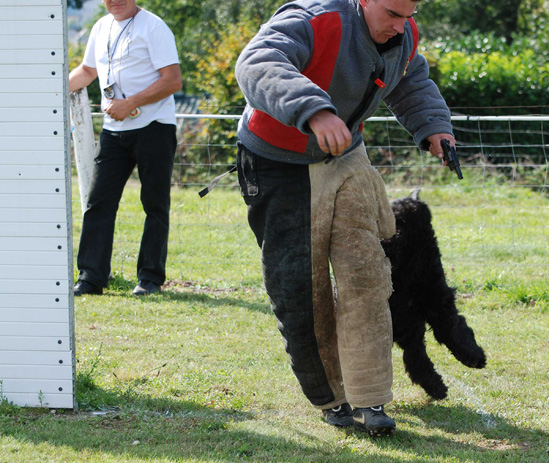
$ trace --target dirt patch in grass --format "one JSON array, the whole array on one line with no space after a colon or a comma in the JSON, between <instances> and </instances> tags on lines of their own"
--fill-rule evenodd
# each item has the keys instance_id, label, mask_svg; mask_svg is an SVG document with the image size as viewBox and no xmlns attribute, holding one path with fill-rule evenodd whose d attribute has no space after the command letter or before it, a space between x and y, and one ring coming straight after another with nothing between
<instances>
[{"instance_id":1,"label":"dirt patch in grass","mask_svg":"<svg viewBox=\"0 0 549 463\"><path fill-rule=\"evenodd\" d=\"M217 288L191 281L173 280L169 280L162 286L162 290L168 290L176 292L199 294L233 294L239 291L252 292L259 292L260 290L256 288L233 286L229 287Z\"/></svg>"}]
</instances>

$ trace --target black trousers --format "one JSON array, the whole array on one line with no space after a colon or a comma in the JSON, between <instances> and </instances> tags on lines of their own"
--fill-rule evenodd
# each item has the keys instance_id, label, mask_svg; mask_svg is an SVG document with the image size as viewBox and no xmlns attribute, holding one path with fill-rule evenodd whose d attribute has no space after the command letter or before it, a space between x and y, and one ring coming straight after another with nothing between
<instances>
[{"instance_id":1,"label":"black trousers","mask_svg":"<svg viewBox=\"0 0 549 463\"><path fill-rule=\"evenodd\" d=\"M107 287L109 277L116 217L123 190L136 164L142 188L140 198L146 216L137 265L137 275L139 280L149 280L159 285L163 284L166 278L165 268L168 243L171 178L176 145L177 145L175 125L153 122L142 129L118 132L103 130L100 137L100 151L95 160L87 208L84 214L77 263L80 274L78 278L102 287Z\"/></svg>"},{"instance_id":2,"label":"black trousers","mask_svg":"<svg viewBox=\"0 0 549 463\"><path fill-rule=\"evenodd\" d=\"M390 266L379 240L392 236L395 230L394 218L380 175L370 164L363 145L328 164L297 165L273 161L259 156L240 144L237 159L240 188L248 209L248 221L262 251L262 263L265 287L296 376L307 398L317 408L331 408L345 402L358 407L381 405L391 401L392 365L391 361L392 329L388 300L392 290ZM337 308L332 290L331 269L337 286Z\"/></svg>"}]
</instances>

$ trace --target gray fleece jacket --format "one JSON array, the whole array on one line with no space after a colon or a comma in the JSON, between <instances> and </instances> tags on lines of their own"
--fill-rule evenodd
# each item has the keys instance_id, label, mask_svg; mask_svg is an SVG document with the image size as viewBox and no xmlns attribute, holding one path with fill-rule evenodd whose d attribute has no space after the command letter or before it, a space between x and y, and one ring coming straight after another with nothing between
<instances>
[{"instance_id":1,"label":"gray fleece jacket","mask_svg":"<svg viewBox=\"0 0 549 463\"><path fill-rule=\"evenodd\" d=\"M383 100L401 123L413 136L416 143L426 150L425 138L436 133L452 133L449 110L437 87L429 77L428 65L424 57L416 52L408 64L413 48L412 24L406 22L404 34L399 34L390 40L380 55L370 35L358 0L297 0L280 8L243 50L236 64L236 78L248 102L237 130L243 144L255 153L273 160L306 165L326 159L306 121L321 108L331 110L345 121L353 137L349 152L362 142L362 123L376 111Z\"/></svg>"}]
</instances>

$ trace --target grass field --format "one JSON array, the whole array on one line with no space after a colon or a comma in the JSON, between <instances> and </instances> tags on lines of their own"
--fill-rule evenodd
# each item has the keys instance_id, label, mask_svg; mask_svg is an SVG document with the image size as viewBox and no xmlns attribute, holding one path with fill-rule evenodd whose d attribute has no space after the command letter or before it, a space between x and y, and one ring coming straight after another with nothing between
<instances>
[{"instance_id":1,"label":"grass field","mask_svg":"<svg viewBox=\"0 0 549 463\"><path fill-rule=\"evenodd\" d=\"M105 295L79 298L75 301L78 411L17 408L4 399L0 405L0 462L59 462L130 463L153 462L418 462L439 463L460 462L549 462L549 309L548 248L549 198L520 188L426 188L421 197L430 204L448 278L458 289L458 304L488 355L488 366L482 370L470 370L458 362L428 334L428 352L451 390L446 401L431 402L420 388L411 384L403 369L400 350L394 347L395 399L386 409L397 422L398 430L391 439L373 439L353 430L337 430L323 423L317 410L307 403L292 373L260 280L259 252L246 225L245 210L236 190L220 187L201 201L194 190L174 190L168 276L170 281L163 294L137 299L130 294L135 282L135 256L139 244L142 220L136 185L128 185L121 207L113 261L114 279ZM75 192L74 213L75 245L79 235L79 202ZM400 196L404 191L392 190L391 196Z\"/></svg>"}]
</instances>

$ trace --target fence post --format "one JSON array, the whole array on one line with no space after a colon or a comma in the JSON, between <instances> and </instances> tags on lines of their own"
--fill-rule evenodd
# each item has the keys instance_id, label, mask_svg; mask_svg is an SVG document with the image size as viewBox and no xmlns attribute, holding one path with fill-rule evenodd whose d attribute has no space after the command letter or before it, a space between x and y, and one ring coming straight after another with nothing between
<instances>
[{"instance_id":1,"label":"fence post","mask_svg":"<svg viewBox=\"0 0 549 463\"><path fill-rule=\"evenodd\" d=\"M93 166L93 162L95 155L95 146L94 133L89 101L86 87L71 93L70 94L70 115L72 130L72 137L74 146L75 160L77 171L82 211L83 214L87 204Z\"/></svg>"}]
</instances>

